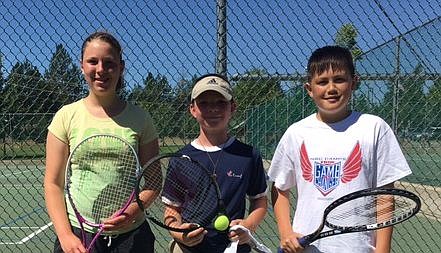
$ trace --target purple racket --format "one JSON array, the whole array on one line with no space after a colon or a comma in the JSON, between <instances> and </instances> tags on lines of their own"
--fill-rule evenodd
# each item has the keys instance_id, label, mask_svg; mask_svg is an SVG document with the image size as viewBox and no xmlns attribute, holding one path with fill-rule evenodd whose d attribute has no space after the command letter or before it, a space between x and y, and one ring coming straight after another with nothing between
<instances>
[{"instance_id":1,"label":"purple racket","mask_svg":"<svg viewBox=\"0 0 441 253\"><path fill-rule=\"evenodd\" d=\"M104 221L121 215L134 200L136 180L141 169L136 151L126 140L116 136L104 134L98 134L86 138L79 143L72 151L67 161L65 179L65 191L69 202L68 209L73 210L77 219L82 232L82 241L88 252L92 249L94 244L104 230ZM86 231L96 234L90 242L86 242Z\"/></svg>"}]
</instances>

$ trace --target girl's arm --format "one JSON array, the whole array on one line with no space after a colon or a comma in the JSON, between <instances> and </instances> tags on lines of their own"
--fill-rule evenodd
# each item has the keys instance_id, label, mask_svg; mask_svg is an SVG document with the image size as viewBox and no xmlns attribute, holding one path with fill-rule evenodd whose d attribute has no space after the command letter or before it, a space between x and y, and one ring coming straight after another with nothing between
<instances>
[{"instance_id":1,"label":"girl's arm","mask_svg":"<svg viewBox=\"0 0 441 253\"><path fill-rule=\"evenodd\" d=\"M61 245L64 251L69 252L77 250L80 252L86 252L79 238L73 234L68 218L65 202L64 191L65 169L66 164L69 154L69 146L60 140L51 133L49 132L47 136L46 149L46 167L44 181L44 186L46 207L50 218L52 222Z\"/></svg>"}]
</instances>

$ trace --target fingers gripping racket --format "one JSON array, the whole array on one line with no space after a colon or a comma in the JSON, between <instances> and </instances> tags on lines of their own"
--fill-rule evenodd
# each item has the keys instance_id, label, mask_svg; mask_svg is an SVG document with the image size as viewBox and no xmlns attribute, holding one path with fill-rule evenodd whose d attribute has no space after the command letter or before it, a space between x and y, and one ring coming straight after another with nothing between
<instances>
[{"instance_id":1,"label":"fingers gripping racket","mask_svg":"<svg viewBox=\"0 0 441 253\"><path fill-rule=\"evenodd\" d=\"M65 189L67 197L80 226L82 233L82 241L88 252L91 250L95 242L104 231L104 220L122 215L129 205L133 202L136 182L136 179L141 170L137 154L133 147L126 141L116 136L101 134L88 137L80 142L72 151L67 162L65 178ZM96 233L91 242L86 242L86 234L85 225L88 231Z\"/></svg>"},{"instance_id":2,"label":"fingers gripping racket","mask_svg":"<svg viewBox=\"0 0 441 253\"><path fill-rule=\"evenodd\" d=\"M245 227L241 225L235 225L231 227L230 226L230 231L241 230L246 233L247 233L248 237L250 240L248 243L252 249L256 252L261 253L272 253L272 251L266 246L257 240L257 238L253 236L251 232ZM237 241L235 242L231 242L233 243L231 244L236 243L235 247L231 248L234 250L232 251L224 251L227 252L232 252L236 253L237 249L237 245L239 242Z\"/></svg>"},{"instance_id":3,"label":"fingers gripping racket","mask_svg":"<svg viewBox=\"0 0 441 253\"><path fill-rule=\"evenodd\" d=\"M405 190L385 188L373 188L359 191L343 196L332 203L325 209L321 225L314 233L299 238L299 242L302 247L306 247L314 241L325 237L347 233L367 231L379 229L397 224L407 220L419 212L421 205L421 201L419 197L413 193ZM332 230L323 231L326 226Z\"/></svg>"},{"instance_id":4,"label":"fingers gripping racket","mask_svg":"<svg viewBox=\"0 0 441 253\"><path fill-rule=\"evenodd\" d=\"M225 209L218 184L214 174L197 161L190 158L190 157L177 154L166 154L157 156L152 159L144 166L143 171L138 177L135 196L139 206L143 209L147 218L157 225L168 230L178 232L190 232L200 227L222 231L227 231L229 224L229 220L225 213ZM156 188L159 193L159 197L155 199L150 203L146 205L139 197L142 190L149 188ZM183 223L191 223L196 225L186 228L179 227Z\"/></svg>"}]
</instances>

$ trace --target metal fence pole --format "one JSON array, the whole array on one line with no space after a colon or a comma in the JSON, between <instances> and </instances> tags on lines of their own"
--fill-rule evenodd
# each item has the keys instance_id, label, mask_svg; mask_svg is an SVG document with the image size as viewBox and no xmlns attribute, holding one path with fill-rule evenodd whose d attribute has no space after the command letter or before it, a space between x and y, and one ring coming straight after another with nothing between
<instances>
[{"instance_id":1,"label":"metal fence pole","mask_svg":"<svg viewBox=\"0 0 441 253\"><path fill-rule=\"evenodd\" d=\"M227 72L227 13L226 15L227 9L227 4L226 0L218 0L217 3L217 48L216 69L216 73L226 76Z\"/></svg>"},{"instance_id":2,"label":"metal fence pole","mask_svg":"<svg viewBox=\"0 0 441 253\"><path fill-rule=\"evenodd\" d=\"M399 98L400 78L400 36L399 36L395 39L396 43L396 51L395 58L396 62L395 76L396 76L393 87L393 92L392 111L392 128L395 133L398 134L398 110Z\"/></svg>"}]
</instances>

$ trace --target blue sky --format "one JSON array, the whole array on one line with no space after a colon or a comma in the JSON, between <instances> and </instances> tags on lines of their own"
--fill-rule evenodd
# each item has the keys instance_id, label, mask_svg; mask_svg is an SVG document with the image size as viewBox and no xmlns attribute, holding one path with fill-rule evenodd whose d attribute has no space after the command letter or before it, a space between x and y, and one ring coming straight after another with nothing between
<instances>
[{"instance_id":1,"label":"blue sky","mask_svg":"<svg viewBox=\"0 0 441 253\"><path fill-rule=\"evenodd\" d=\"M178 0L144 0L111 1L45 0L26 0L22 1L2 0L0 4L0 50L4 57L3 73L8 74L14 64L27 58L44 73L57 43L63 43L75 62L79 61L80 47L84 38L90 33L98 29L105 29L116 35L122 42L126 64L126 81L131 85L139 83L148 72L166 75L172 84L182 78L189 78L194 74L201 74L214 71L216 52L216 1ZM281 1L269 0L258 0L254 1L240 0L235 1L229 0L227 12L228 18L228 75L242 73L254 67L264 68L271 74L288 74L296 72L303 72L309 55L315 48L332 43L336 32L341 25L352 22L359 31L358 43L362 50L366 51L390 40L394 37L441 15L441 3L435 0L378 1L395 24L395 28L373 0L326 1L316 0Z\"/></svg>"}]
</instances>

